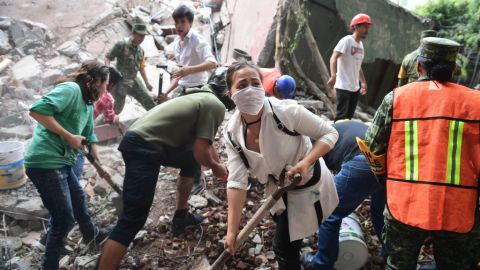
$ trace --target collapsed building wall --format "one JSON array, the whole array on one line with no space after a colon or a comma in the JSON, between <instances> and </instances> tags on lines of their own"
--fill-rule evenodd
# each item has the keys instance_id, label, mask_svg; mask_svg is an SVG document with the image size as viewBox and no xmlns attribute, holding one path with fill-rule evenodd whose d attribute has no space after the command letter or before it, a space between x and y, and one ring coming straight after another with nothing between
<instances>
[{"instance_id":1,"label":"collapsed building wall","mask_svg":"<svg viewBox=\"0 0 480 270\"><path fill-rule=\"evenodd\" d=\"M366 13L370 15L375 24L364 41L365 55L363 66L369 89L369 93L362 99L363 103L376 107L379 105L385 94L394 88L397 80L397 74L403 56L419 46L420 31L430 28L431 24L421 17L385 0L310 0L305 2L305 8L310 13L309 24L324 60L328 67L329 59L335 46L342 37L351 33L348 26L352 17L358 13ZM270 67L274 65L275 37L275 31L276 25L274 16L279 0L268 0L270 7L266 10L257 8L256 0L244 0L234 6L236 1L229 0L229 10L233 26L225 39L230 42L228 48L223 47L222 59L227 62L231 60L231 51L235 48L246 50L260 66ZM295 53L297 58L309 77L316 83L319 79L315 69L305 41L303 39ZM236 14L248 14L254 14L258 20L241 20L246 16ZM236 31L241 27L249 27L249 32L240 34ZM263 49L258 49L258 42L263 42ZM264 31L266 26L269 31Z\"/></svg>"}]
</instances>

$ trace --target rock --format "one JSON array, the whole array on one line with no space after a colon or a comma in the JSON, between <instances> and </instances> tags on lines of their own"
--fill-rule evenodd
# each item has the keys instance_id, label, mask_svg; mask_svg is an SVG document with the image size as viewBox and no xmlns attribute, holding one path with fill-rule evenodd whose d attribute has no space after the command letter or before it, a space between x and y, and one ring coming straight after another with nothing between
<instances>
[{"instance_id":1,"label":"rock","mask_svg":"<svg viewBox=\"0 0 480 270\"><path fill-rule=\"evenodd\" d=\"M255 257L255 248L249 248L248 253L250 257Z\"/></svg>"},{"instance_id":2,"label":"rock","mask_svg":"<svg viewBox=\"0 0 480 270\"><path fill-rule=\"evenodd\" d=\"M102 179L98 179L95 184L94 189L95 194L102 196L106 195L109 190L111 189L109 185L106 181Z\"/></svg>"},{"instance_id":3,"label":"rock","mask_svg":"<svg viewBox=\"0 0 480 270\"><path fill-rule=\"evenodd\" d=\"M208 200L214 203L215 204L221 204L224 202L219 198L210 190L205 190L204 193L205 196L207 200Z\"/></svg>"},{"instance_id":4,"label":"rock","mask_svg":"<svg viewBox=\"0 0 480 270\"><path fill-rule=\"evenodd\" d=\"M48 217L48 213L47 209L45 209L41 200L40 197L34 197L27 201L21 202L15 206L14 210L13 211L20 214L13 214L7 213L7 215L15 219L24 220L37 220L37 217L47 218Z\"/></svg>"},{"instance_id":5,"label":"rock","mask_svg":"<svg viewBox=\"0 0 480 270\"><path fill-rule=\"evenodd\" d=\"M239 261L236 265L237 268L240 269L248 269L248 265L241 261Z\"/></svg>"},{"instance_id":6,"label":"rock","mask_svg":"<svg viewBox=\"0 0 480 270\"><path fill-rule=\"evenodd\" d=\"M260 235L256 234L252 240L252 242L256 244L260 244L262 243L262 239L261 239Z\"/></svg>"},{"instance_id":7,"label":"rock","mask_svg":"<svg viewBox=\"0 0 480 270\"><path fill-rule=\"evenodd\" d=\"M12 211L17 203L18 202L18 198L15 196L3 194L0 197L0 210ZM1 122L0 123L0 124L4 125Z\"/></svg>"},{"instance_id":8,"label":"rock","mask_svg":"<svg viewBox=\"0 0 480 270\"><path fill-rule=\"evenodd\" d=\"M9 269L24 270L31 270L32 268L31 262L29 258L27 257L19 257L17 256L10 259L10 260L6 262L6 265L8 265Z\"/></svg>"},{"instance_id":9,"label":"rock","mask_svg":"<svg viewBox=\"0 0 480 270\"><path fill-rule=\"evenodd\" d=\"M0 16L0 29L3 30L8 30L10 28L12 20L10 17Z\"/></svg>"},{"instance_id":10,"label":"rock","mask_svg":"<svg viewBox=\"0 0 480 270\"><path fill-rule=\"evenodd\" d=\"M120 216L123 210L123 202L121 197L118 193L114 192L112 192L111 194L110 192L109 198L115 208L117 216Z\"/></svg>"},{"instance_id":11,"label":"rock","mask_svg":"<svg viewBox=\"0 0 480 270\"><path fill-rule=\"evenodd\" d=\"M23 83L27 88L41 87L41 79L42 67L35 59L33 55L29 55L23 58L12 67L13 77L17 80Z\"/></svg>"},{"instance_id":12,"label":"rock","mask_svg":"<svg viewBox=\"0 0 480 270\"><path fill-rule=\"evenodd\" d=\"M201 209L202 208L206 207L208 205L208 201L204 197L197 195L192 195L188 201L188 202L192 207Z\"/></svg>"},{"instance_id":13,"label":"rock","mask_svg":"<svg viewBox=\"0 0 480 270\"><path fill-rule=\"evenodd\" d=\"M20 238L18 237L0 237L0 246L7 246L10 250L14 251L22 247L22 242Z\"/></svg>"},{"instance_id":14,"label":"rock","mask_svg":"<svg viewBox=\"0 0 480 270\"><path fill-rule=\"evenodd\" d=\"M27 235L27 236L21 238L22 243L28 246L32 246L41 238L41 234L38 232L29 232Z\"/></svg>"},{"instance_id":15,"label":"rock","mask_svg":"<svg viewBox=\"0 0 480 270\"><path fill-rule=\"evenodd\" d=\"M34 99L33 93L35 92L31 89L28 89L20 86L15 88L14 89L11 93L14 98L16 98L20 100L29 100Z\"/></svg>"},{"instance_id":16,"label":"rock","mask_svg":"<svg viewBox=\"0 0 480 270\"><path fill-rule=\"evenodd\" d=\"M20 112L22 113L11 114L5 117L0 118L0 126L3 127L13 127L27 123L31 123L27 112ZM0 200L0 210L1 208L1 198Z\"/></svg>"},{"instance_id":17,"label":"rock","mask_svg":"<svg viewBox=\"0 0 480 270\"><path fill-rule=\"evenodd\" d=\"M6 76L2 77L0 77L0 97L3 96L4 93L8 92L9 87L7 86L9 86L8 77Z\"/></svg>"},{"instance_id":18,"label":"rock","mask_svg":"<svg viewBox=\"0 0 480 270\"><path fill-rule=\"evenodd\" d=\"M257 244L254 250L255 255L256 255L260 254L263 248L263 245L261 244Z\"/></svg>"},{"instance_id":19,"label":"rock","mask_svg":"<svg viewBox=\"0 0 480 270\"><path fill-rule=\"evenodd\" d=\"M120 187L124 186L123 185L124 177L118 173L114 173L112 176L112 181L118 185Z\"/></svg>"},{"instance_id":20,"label":"rock","mask_svg":"<svg viewBox=\"0 0 480 270\"><path fill-rule=\"evenodd\" d=\"M42 47L47 36L47 29L45 25L28 21L19 21L13 20L9 29L10 36L15 47L20 48L27 50L34 49L34 51L40 47Z\"/></svg>"},{"instance_id":21,"label":"rock","mask_svg":"<svg viewBox=\"0 0 480 270\"><path fill-rule=\"evenodd\" d=\"M262 264L268 263L268 260L265 255L259 255L255 257L255 263L259 265Z\"/></svg>"},{"instance_id":22,"label":"rock","mask_svg":"<svg viewBox=\"0 0 480 270\"><path fill-rule=\"evenodd\" d=\"M53 84L56 80L64 75L64 74L61 70L55 69L49 69L42 73L42 76L43 86L46 86L53 85Z\"/></svg>"},{"instance_id":23,"label":"rock","mask_svg":"<svg viewBox=\"0 0 480 270\"><path fill-rule=\"evenodd\" d=\"M8 235L11 236L17 236L17 237L21 235L21 234L25 232L25 229L18 225L12 226L10 224L10 226L8 230Z\"/></svg>"},{"instance_id":24,"label":"rock","mask_svg":"<svg viewBox=\"0 0 480 270\"><path fill-rule=\"evenodd\" d=\"M75 56L80 49L81 45L80 46L81 40L81 38L80 37L76 37L75 39L67 41L59 46L57 49L60 53L69 57L71 57Z\"/></svg>"},{"instance_id":25,"label":"rock","mask_svg":"<svg viewBox=\"0 0 480 270\"><path fill-rule=\"evenodd\" d=\"M140 230L136 235L134 239L134 240L138 240L142 239L146 236L148 232L145 230Z\"/></svg>"},{"instance_id":26,"label":"rock","mask_svg":"<svg viewBox=\"0 0 480 270\"><path fill-rule=\"evenodd\" d=\"M81 65L77 63L74 63L70 64L63 68L64 73L67 74L71 73L77 70L80 66Z\"/></svg>"},{"instance_id":27,"label":"rock","mask_svg":"<svg viewBox=\"0 0 480 270\"><path fill-rule=\"evenodd\" d=\"M12 48L9 42L8 34L2 31L0 31L0 55L8 53Z\"/></svg>"},{"instance_id":28,"label":"rock","mask_svg":"<svg viewBox=\"0 0 480 270\"><path fill-rule=\"evenodd\" d=\"M76 258L73 265L75 270L76 269L91 270L95 269L96 261L98 257L98 255L96 256L81 256Z\"/></svg>"},{"instance_id":29,"label":"rock","mask_svg":"<svg viewBox=\"0 0 480 270\"><path fill-rule=\"evenodd\" d=\"M0 138L16 138L25 140L31 138L33 133L33 127L32 127L28 125L19 125L19 126L8 128L0 128Z\"/></svg>"},{"instance_id":30,"label":"rock","mask_svg":"<svg viewBox=\"0 0 480 270\"><path fill-rule=\"evenodd\" d=\"M66 66L70 64L71 60L69 57L63 55L59 55L45 62L45 65L49 68L61 68Z\"/></svg>"},{"instance_id":31,"label":"rock","mask_svg":"<svg viewBox=\"0 0 480 270\"><path fill-rule=\"evenodd\" d=\"M267 259L269 260L273 260L275 259L275 255L274 251L268 251L267 253L266 251L266 255L265 253Z\"/></svg>"}]
</instances>

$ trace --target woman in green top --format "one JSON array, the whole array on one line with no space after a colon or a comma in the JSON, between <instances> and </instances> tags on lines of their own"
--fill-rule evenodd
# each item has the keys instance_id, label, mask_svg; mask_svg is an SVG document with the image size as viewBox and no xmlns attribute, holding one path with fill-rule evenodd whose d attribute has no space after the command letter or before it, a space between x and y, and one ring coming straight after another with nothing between
<instances>
[{"instance_id":1,"label":"woman in green top","mask_svg":"<svg viewBox=\"0 0 480 270\"><path fill-rule=\"evenodd\" d=\"M94 133L93 110L92 104L105 92L109 78L109 72L108 67L94 60L83 62L78 70L61 79L52 90L31 106L30 115L38 122L25 157L26 173L36 187L42 199L44 205L49 211L51 218L51 225L48 229L44 261L43 259L42 269L58 269L59 253L64 244L64 239L73 226L76 220L78 223L85 242L98 241L107 236L106 232L99 230L92 222L86 205L85 194L72 169L75 164L78 151L82 146L82 140L86 139L92 142L98 141ZM95 158L98 156L94 145L93 150Z\"/></svg>"}]
</instances>

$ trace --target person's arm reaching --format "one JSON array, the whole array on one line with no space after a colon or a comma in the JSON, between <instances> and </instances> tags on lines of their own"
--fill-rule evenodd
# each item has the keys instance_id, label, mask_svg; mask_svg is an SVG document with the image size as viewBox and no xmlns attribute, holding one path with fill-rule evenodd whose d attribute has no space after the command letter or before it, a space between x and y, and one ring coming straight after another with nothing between
<instances>
[{"instance_id":1,"label":"person's arm reaching","mask_svg":"<svg viewBox=\"0 0 480 270\"><path fill-rule=\"evenodd\" d=\"M206 71L213 69L216 67L216 63L209 60L206 60L200 64L192 66L181 66L181 67L178 71L173 74L173 78L181 78L190 74Z\"/></svg>"},{"instance_id":2,"label":"person's arm reaching","mask_svg":"<svg viewBox=\"0 0 480 270\"><path fill-rule=\"evenodd\" d=\"M195 159L202 165L211 168L214 175L219 178L225 178L227 174L227 170L225 166L219 161L218 153L213 147L211 143L208 139L200 138L196 138L193 147L193 154Z\"/></svg>"},{"instance_id":3,"label":"person's arm reaching","mask_svg":"<svg viewBox=\"0 0 480 270\"><path fill-rule=\"evenodd\" d=\"M72 134L62 127L56 120L53 116L43 115L33 111L30 111L30 116L50 131L65 139L69 146L74 149L78 149L82 147L82 141L85 137L78 135Z\"/></svg>"},{"instance_id":4,"label":"person's arm reaching","mask_svg":"<svg viewBox=\"0 0 480 270\"><path fill-rule=\"evenodd\" d=\"M237 249L236 244L236 239L239 229L242 213L243 208L245 203L247 190L232 188L227 188L228 215L227 220L227 233L224 245L225 250L231 254L234 255Z\"/></svg>"},{"instance_id":5,"label":"person's arm reaching","mask_svg":"<svg viewBox=\"0 0 480 270\"><path fill-rule=\"evenodd\" d=\"M149 83L148 78L146 74L144 61L146 61L143 59L139 70L141 75L148 90L151 91L153 90L153 86Z\"/></svg>"}]
</instances>

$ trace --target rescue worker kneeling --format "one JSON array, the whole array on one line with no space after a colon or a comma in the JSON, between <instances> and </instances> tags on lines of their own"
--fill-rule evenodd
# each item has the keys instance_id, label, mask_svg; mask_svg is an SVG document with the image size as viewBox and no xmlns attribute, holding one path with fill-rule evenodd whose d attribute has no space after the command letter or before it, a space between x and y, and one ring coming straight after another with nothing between
<instances>
[{"instance_id":1,"label":"rescue worker kneeling","mask_svg":"<svg viewBox=\"0 0 480 270\"><path fill-rule=\"evenodd\" d=\"M379 158L386 153L386 174L378 176L386 180L387 194L387 206L383 239L388 249L387 269L416 269L419 251L426 237L431 236L433 240L434 252L437 269L475 269L474 237L470 232L474 226L477 210L480 170L480 92L450 82L455 68L455 61L460 45L452 40L430 37L422 40L421 52L417 60L417 69L419 80L396 89L387 95L380 106L366 135L366 145L372 153L367 156ZM382 161L372 164L376 172L383 171L377 167Z\"/></svg>"}]
</instances>

